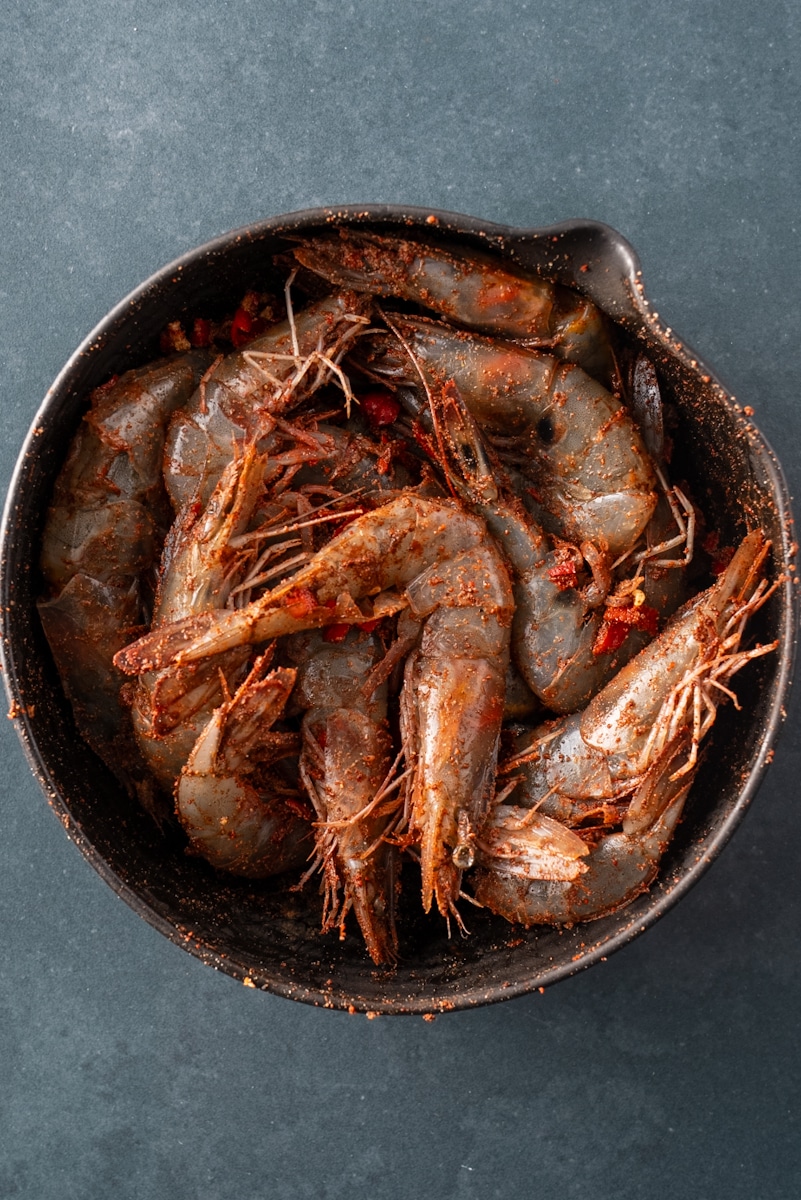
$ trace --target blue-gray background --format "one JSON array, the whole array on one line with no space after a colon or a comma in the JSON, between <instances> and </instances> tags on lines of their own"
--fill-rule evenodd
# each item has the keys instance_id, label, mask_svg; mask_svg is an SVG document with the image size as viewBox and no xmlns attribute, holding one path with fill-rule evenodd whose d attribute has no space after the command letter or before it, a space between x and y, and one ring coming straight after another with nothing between
<instances>
[{"instance_id":1,"label":"blue-gray background","mask_svg":"<svg viewBox=\"0 0 801 1200\"><path fill-rule=\"evenodd\" d=\"M440 207L524 226L586 216L613 224L638 247L653 305L717 370L779 450L794 491L799 483L799 82L801 7L776 0L632 0L595 4L580 0L260 0L174 0L168 5L85 0L4 0L0 41L0 388L3 484L44 390L75 346L114 303L164 262L218 233L261 217L315 205L377 200ZM425 1023L418 1018L376 1020L318 1011L245 989L174 948L117 900L63 835L29 773L10 724L3 728L0 858L0 1197L50 1198L349 1198L616 1197L796 1197L801 1173L799 1116L801 957L798 845L799 715L795 706L766 782L741 830L714 869L662 923L610 961L541 995Z\"/></svg>"}]
</instances>

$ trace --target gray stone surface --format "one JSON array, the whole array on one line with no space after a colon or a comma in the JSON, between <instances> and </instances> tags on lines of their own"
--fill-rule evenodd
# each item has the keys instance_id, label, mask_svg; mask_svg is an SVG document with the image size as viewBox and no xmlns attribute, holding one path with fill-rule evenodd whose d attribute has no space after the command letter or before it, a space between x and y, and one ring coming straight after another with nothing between
<instances>
[{"instance_id":1,"label":"gray stone surface","mask_svg":"<svg viewBox=\"0 0 801 1200\"><path fill-rule=\"evenodd\" d=\"M383 201L438 206L524 226L588 216L615 225L638 247L653 305L719 372L778 448L793 488L799 485L799 79L801 8L774 0L665 0L657 5L508 0L309 0L305 3L175 0L170 5L6 0L0 42L0 337L3 482L41 397L67 356L109 307L160 265L212 235L263 216L324 203ZM801 1173L798 1014L801 997L801 894L798 865L799 712L795 704L772 768L749 817L719 863L665 921L608 962L539 996L428 1022L321 1012L244 989L173 947L120 903L67 840L30 775L10 724L3 730L0 794L0 1196L39 1200L277 1197L281 1200L430 1197L439 1200L520 1196L613 1198L795 1197Z\"/></svg>"}]
</instances>

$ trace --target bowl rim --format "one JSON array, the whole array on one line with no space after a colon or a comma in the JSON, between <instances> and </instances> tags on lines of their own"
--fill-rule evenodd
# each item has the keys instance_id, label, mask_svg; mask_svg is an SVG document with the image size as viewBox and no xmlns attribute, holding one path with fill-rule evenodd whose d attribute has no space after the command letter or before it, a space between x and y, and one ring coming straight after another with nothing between
<instances>
[{"instance_id":1,"label":"bowl rim","mask_svg":"<svg viewBox=\"0 0 801 1200\"><path fill-rule=\"evenodd\" d=\"M348 205L302 209L257 221L222 234L187 251L156 271L113 306L76 348L51 384L31 423L12 473L0 526L0 659L12 719L30 768L71 840L113 891L154 928L204 962L259 989L317 1006L397 1014L422 1014L468 1008L513 998L569 977L605 959L655 923L697 883L735 832L761 783L786 714L785 704L793 676L799 620L799 587L794 565L793 519L788 487L774 450L709 367L652 310L643 285L639 257L625 237L603 222L578 219L542 227L514 227L435 208L382 204ZM237 245L312 226L407 226L410 236L432 230L482 240L490 248L514 252L527 244L551 239L557 254L560 243L581 234L614 251L620 293L618 319L639 322L668 353L711 382L728 409L746 429L751 453L760 462L770 487L783 540L780 558L788 567L782 583L782 626L785 636L771 702L759 746L731 810L705 844L704 853L634 921L589 948L576 960L545 969L503 988L463 985L458 998L449 995L445 1002L419 995L382 1006L277 979L262 979L232 954L221 954L190 939L121 878L74 819L40 750L23 699L14 642L15 579L9 564L8 548L16 538L14 516L23 495L40 431L80 362L99 347L112 329L162 285L202 259L218 255Z\"/></svg>"}]
</instances>

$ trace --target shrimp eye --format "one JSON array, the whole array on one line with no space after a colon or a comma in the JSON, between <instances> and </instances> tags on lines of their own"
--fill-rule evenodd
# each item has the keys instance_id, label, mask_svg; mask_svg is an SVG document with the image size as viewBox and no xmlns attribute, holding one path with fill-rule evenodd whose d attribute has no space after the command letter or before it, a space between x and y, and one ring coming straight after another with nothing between
<instances>
[{"instance_id":1,"label":"shrimp eye","mask_svg":"<svg viewBox=\"0 0 801 1200\"><path fill-rule=\"evenodd\" d=\"M537 435L542 443L546 445L551 445L556 440L557 432L553 422L549 415L544 415L537 423L536 429Z\"/></svg>"},{"instance_id":2,"label":"shrimp eye","mask_svg":"<svg viewBox=\"0 0 801 1200\"><path fill-rule=\"evenodd\" d=\"M467 843L462 843L455 848L452 853L452 860L457 869L462 870L466 870L473 866L475 859L475 855L473 847Z\"/></svg>"}]
</instances>

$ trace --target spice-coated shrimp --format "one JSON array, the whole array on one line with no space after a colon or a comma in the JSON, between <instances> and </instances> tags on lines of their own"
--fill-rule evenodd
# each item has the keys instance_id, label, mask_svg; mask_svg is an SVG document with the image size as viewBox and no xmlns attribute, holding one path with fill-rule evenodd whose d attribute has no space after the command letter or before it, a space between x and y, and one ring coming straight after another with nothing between
<instances>
[{"instance_id":1,"label":"spice-coated shrimp","mask_svg":"<svg viewBox=\"0 0 801 1200\"><path fill-rule=\"evenodd\" d=\"M146 620L151 606L150 578L171 518L161 474L165 428L172 412L189 398L208 362L208 355L196 353L160 361L130 372L96 390L55 487L42 538L41 568L51 594L39 603L39 614L82 735L125 784L147 790L147 778L132 739L128 710L120 700L121 677L111 664L114 655Z\"/></svg>"},{"instance_id":2,"label":"spice-coated shrimp","mask_svg":"<svg viewBox=\"0 0 801 1200\"><path fill-rule=\"evenodd\" d=\"M762 577L769 546L760 529L746 537L718 582L691 602L669 622L665 630L612 680L582 712L535 731L527 745L524 741L505 768L523 775L515 791L516 837L525 839L528 808L589 835L593 847L585 862L578 851L572 855L576 876L539 873L533 851L527 876L508 868L502 833L509 814L491 817L476 881L477 900L507 917L527 924L588 919L625 904L650 884L679 815L697 766L699 746L714 722L720 699L736 699L728 684L733 675L754 658L776 649L776 643L741 651L740 645L747 621L773 591ZM603 826L615 822L614 809L622 829L597 836L598 828L585 824L600 816Z\"/></svg>"},{"instance_id":3,"label":"spice-coated shrimp","mask_svg":"<svg viewBox=\"0 0 801 1200\"><path fill-rule=\"evenodd\" d=\"M581 550L563 545L556 549L513 493L503 471L489 457L480 432L451 380L439 388L425 385L429 411L415 410L418 417L429 419L436 435L426 440L431 454L444 470L449 483L483 519L512 568L515 609L511 644L513 660L529 688L547 707L557 712L570 712L582 707L613 675L623 656L595 653L596 639L604 618L603 601L611 583L607 556L588 543ZM587 576L585 560L593 565L591 577L580 588L578 570ZM571 586L563 584L567 575Z\"/></svg>"},{"instance_id":4,"label":"spice-coated shrimp","mask_svg":"<svg viewBox=\"0 0 801 1200\"><path fill-rule=\"evenodd\" d=\"M194 850L216 867L245 877L263 877L301 866L311 847L311 831L297 798L268 766L273 753L272 723L282 715L295 680L295 670L280 668L265 674L269 655L259 658L239 688L214 711L201 731L175 786L176 812Z\"/></svg>"},{"instance_id":5,"label":"spice-coated shrimp","mask_svg":"<svg viewBox=\"0 0 801 1200\"><path fill-rule=\"evenodd\" d=\"M384 653L375 635L351 629L343 640L329 641L319 632L298 635L289 642L289 658L298 663L297 683L292 698L292 711L303 711L300 772L317 815L315 864L323 868L323 932L338 927L343 937L347 913L352 909L374 963L393 963L398 956L394 914L396 849L385 838L399 811L395 790L386 786L391 767L392 747L387 724L387 683L365 691L368 676Z\"/></svg>"},{"instance_id":6,"label":"spice-coated shrimp","mask_svg":"<svg viewBox=\"0 0 801 1200\"><path fill-rule=\"evenodd\" d=\"M605 381L609 379L614 365L604 317L594 304L574 291L500 264L498 260L477 251L468 257L410 240L342 229L335 233L304 241L294 251L298 261L336 286L412 301L460 326L546 348L557 357L580 364L590 374Z\"/></svg>"},{"instance_id":7,"label":"spice-coated shrimp","mask_svg":"<svg viewBox=\"0 0 801 1200\"><path fill-rule=\"evenodd\" d=\"M634 422L620 401L578 367L509 343L503 343L420 318L393 317L392 322L403 338L403 345L396 337L368 335L360 347L359 360L373 376L397 387L419 387L419 370L434 389L452 381L483 433L502 435L515 446L515 459L531 481L527 499L544 529L575 543L605 544L613 559L629 551L648 523L657 501L654 470Z\"/></svg>"},{"instance_id":8,"label":"spice-coated shrimp","mask_svg":"<svg viewBox=\"0 0 801 1200\"><path fill-rule=\"evenodd\" d=\"M395 588L413 615L427 623L408 678L406 707L409 751L415 764L411 827L420 841L424 907L429 910L434 896L443 915L454 911L461 870L458 864L465 834L484 814L501 723L513 602L508 571L483 522L453 503L406 494L352 522L287 583L240 610L196 616L148 635L116 658L119 667L132 674L173 663L179 666L245 644L253 644L294 631L341 621L359 624L374 614L359 611L357 602ZM445 742L465 755L462 771L442 754Z\"/></svg>"},{"instance_id":9,"label":"spice-coated shrimp","mask_svg":"<svg viewBox=\"0 0 801 1200\"><path fill-rule=\"evenodd\" d=\"M240 458L228 463L204 511L190 504L178 516L167 539L162 560L158 592L152 627L156 630L172 621L224 605L233 584L238 580L237 565L242 559L242 552L231 547L232 539L246 528L262 490L265 460L251 444ZM163 788L170 792L199 735L222 700L221 670L232 687L241 679L249 652L240 647L210 661L185 667L171 667L143 674L137 682L132 713L134 728L142 754Z\"/></svg>"}]
</instances>

